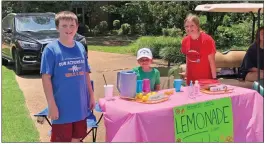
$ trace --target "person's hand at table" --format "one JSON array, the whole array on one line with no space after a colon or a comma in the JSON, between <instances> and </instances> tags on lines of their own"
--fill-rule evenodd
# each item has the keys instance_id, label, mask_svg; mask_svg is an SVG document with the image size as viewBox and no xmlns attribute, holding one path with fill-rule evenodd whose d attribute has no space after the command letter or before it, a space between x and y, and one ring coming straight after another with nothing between
<instances>
[{"instance_id":1,"label":"person's hand at table","mask_svg":"<svg viewBox=\"0 0 266 144\"><path fill-rule=\"evenodd\" d=\"M95 103L94 95L92 95L90 96L89 109L92 110L94 109L96 104Z\"/></svg>"},{"instance_id":2,"label":"person's hand at table","mask_svg":"<svg viewBox=\"0 0 266 144\"><path fill-rule=\"evenodd\" d=\"M178 74L182 77L180 78L186 80L186 72L182 72Z\"/></svg>"}]
</instances>

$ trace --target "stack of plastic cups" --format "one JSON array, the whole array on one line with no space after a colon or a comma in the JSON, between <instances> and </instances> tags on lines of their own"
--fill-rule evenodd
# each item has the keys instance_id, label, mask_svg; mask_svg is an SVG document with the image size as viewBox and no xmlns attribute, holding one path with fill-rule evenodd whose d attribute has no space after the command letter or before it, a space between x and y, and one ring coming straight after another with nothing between
<instances>
[{"instance_id":1,"label":"stack of plastic cups","mask_svg":"<svg viewBox=\"0 0 266 144\"><path fill-rule=\"evenodd\" d=\"M151 91L150 86L150 80L148 79L144 79L143 82L143 92L145 93L149 93Z\"/></svg>"},{"instance_id":2,"label":"stack of plastic cups","mask_svg":"<svg viewBox=\"0 0 266 144\"><path fill-rule=\"evenodd\" d=\"M181 79L175 79L174 82L174 87L176 92L180 92L181 91L181 87L183 80Z\"/></svg>"},{"instance_id":3,"label":"stack of plastic cups","mask_svg":"<svg viewBox=\"0 0 266 144\"><path fill-rule=\"evenodd\" d=\"M113 99L113 85L104 85L104 91L105 99L108 101Z\"/></svg>"},{"instance_id":4,"label":"stack of plastic cups","mask_svg":"<svg viewBox=\"0 0 266 144\"><path fill-rule=\"evenodd\" d=\"M137 93L142 93L143 91L143 80L137 80L136 93L139 94Z\"/></svg>"}]
</instances>

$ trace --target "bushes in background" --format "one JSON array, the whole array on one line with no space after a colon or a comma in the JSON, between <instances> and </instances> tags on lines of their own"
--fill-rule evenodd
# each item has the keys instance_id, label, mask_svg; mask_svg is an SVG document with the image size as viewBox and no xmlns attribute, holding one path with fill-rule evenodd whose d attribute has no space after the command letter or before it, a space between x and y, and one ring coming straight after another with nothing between
<instances>
[{"instance_id":1,"label":"bushes in background","mask_svg":"<svg viewBox=\"0 0 266 144\"><path fill-rule=\"evenodd\" d=\"M159 54L161 58L169 62L176 63L185 63L185 58L184 54L182 54L180 50L181 49L181 45L179 48L175 47L165 47L160 50Z\"/></svg>"},{"instance_id":2,"label":"bushes in background","mask_svg":"<svg viewBox=\"0 0 266 144\"><path fill-rule=\"evenodd\" d=\"M169 36L174 37L181 36L181 38L183 34L181 29L174 27L172 28L163 28L162 31L163 36Z\"/></svg>"},{"instance_id":3,"label":"bushes in background","mask_svg":"<svg viewBox=\"0 0 266 144\"><path fill-rule=\"evenodd\" d=\"M184 56L183 58L180 50L181 46L181 42L182 38L180 37L169 37L161 36L157 37L149 36L143 36L145 37L141 37L131 46L131 50L130 51L135 54L137 53L138 49L146 47L151 49L154 58L161 58L168 61L173 62L179 62L184 61Z\"/></svg>"},{"instance_id":4,"label":"bushes in background","mask_svg":"<svg viewBox=\"0 0 266 144\"><path fill-rule=\"evenodd\" d=\"M246 47L248 48L251 42L252 30L250 23L238 23L240 24L235 24L227 27L223 26L220 26L218 27L216 36L214 38L216 43L217 49L222 50L228 49L233 47L234 48L242 47Z\"/></svg>"},{"instance_id":5,"label":"bushes in background","mask_svg":"<svg viewBox=\"0 0 266 144\"><path fill-rule=\"evenodd\" d=\"M122 35L120 34L125 35L129 34L131 28L130 24L126 23L125 23L123 24L122 24L120 29L121 29L119 34Z\"/></svg>"},{"instance_id":6,"label":"bushes in background","mask_svg":"<svg viewBox=\"0 0 266 144\"><path fill-rule=\"evenodd\" d=\"M113 22L113 26L115 30L118 30L120 27L120 21L118 20L114 20Z\"/></svg>"},{"instance_id":7,"label":"bushes in background","mask_svg":"<svg viewBox=\"0 0 266 144\"><path fill-rule=\"evenodd\" d=\"M105 34L108 30L108 23L105 21L101 21L99 25L99 30L101 34Z\"/></svg>"}]
</instances>

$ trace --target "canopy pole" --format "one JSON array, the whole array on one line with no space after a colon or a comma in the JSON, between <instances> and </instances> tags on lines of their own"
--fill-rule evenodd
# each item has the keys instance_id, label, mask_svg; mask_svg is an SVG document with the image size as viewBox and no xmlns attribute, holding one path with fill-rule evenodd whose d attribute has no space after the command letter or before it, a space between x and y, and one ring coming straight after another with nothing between
<instances>
[{"instance_id":1,"label":"canopy pole","mask_svg":"<svg viewBox=\"0 0 266 144\"><path fill-rule=\"evenodd\" d=\"M258 74L258 89L257 90L259 94L260 92L260 51L259 53L260 47L260 33L259 31L258 37L257 52L257 60ZM260 13L261 9L259 9L258 12L258 25L257 23L258 26L258 30L260 27Z\"/></svg>"}]
</instances>

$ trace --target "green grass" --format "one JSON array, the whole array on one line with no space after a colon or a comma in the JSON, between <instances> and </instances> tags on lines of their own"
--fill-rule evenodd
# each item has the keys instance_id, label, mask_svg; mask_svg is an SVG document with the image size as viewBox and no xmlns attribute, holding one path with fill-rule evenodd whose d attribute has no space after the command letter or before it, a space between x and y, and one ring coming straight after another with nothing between
<instances>
[{"instance_id":1,"label":"green grass","mask_svg":"<svg viewBox=\"0 0 266 144\"><path fill-rule=\"evenodd\" d=\"M15 78L15 75L13 71L6 68L6 67L2 66L2 142L39 142L39 134L31 118L30 117L28 110L26 107L24 97L22 92L19 88Z\"/></svg>"},{"instance_id":2,"label":"green grass","mask_svg":"<svg viewBox=\"0 0 266 144\"><path fill-rule=\"evenodd\" d=\"M182 47L181 46L181 42L182 38L181 37L157 36L144 36L140 37L136 37L132 38L126 42L129 45L125 45L125 40L120 38L100 37L90 38L89 41L88 50L95 51L124 54L135 54L139 48L145 47L152 48L153 48L153 56L156 58L160 58L159 53L160 49L167 47L176 48L179 54L180 50L178 48ZM217 47L217 50L223 52L223 51L232 50L247 50L248 46L231 46L231 48ZM118 43L121 42L121 45L115 45L117 46L109 45L103 45L104 43L102 42L108 42L112 43L114 41Z\"/></svg>"},{"instance_id":3,"label":"green grass","mask_svg":"<svg viewBox=\"0 0 266 144\"><path fill-rule=\"evenodd\" d=\"M131 46L102 46L92 45L88 45L88 50L96 51L107 52L112 53L127 54L131 54Z\"/></svg>"}]
</instances>

